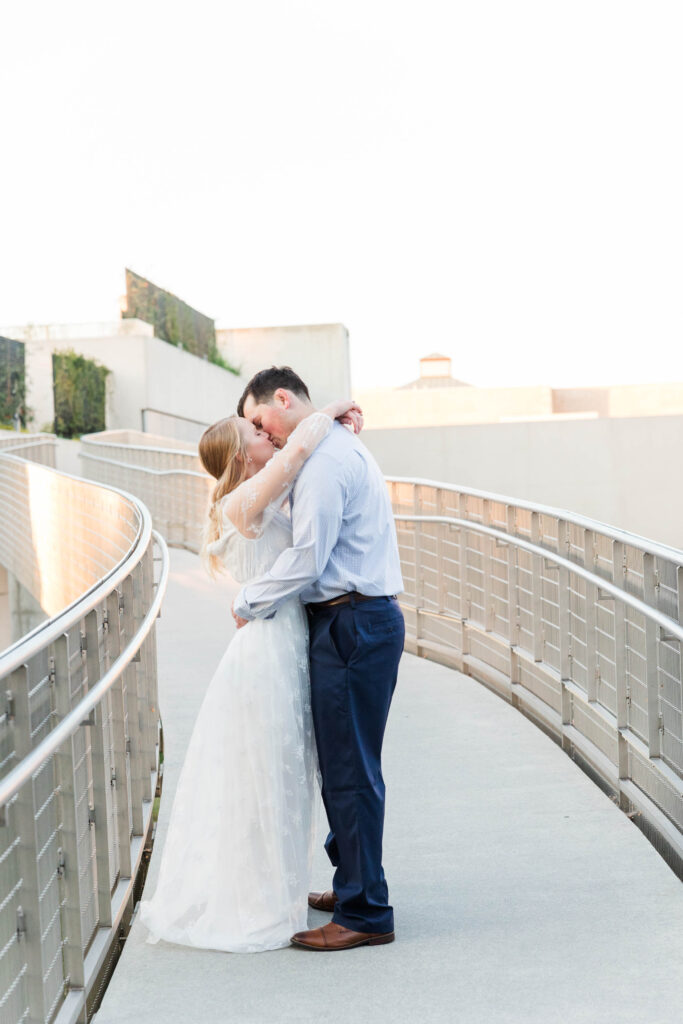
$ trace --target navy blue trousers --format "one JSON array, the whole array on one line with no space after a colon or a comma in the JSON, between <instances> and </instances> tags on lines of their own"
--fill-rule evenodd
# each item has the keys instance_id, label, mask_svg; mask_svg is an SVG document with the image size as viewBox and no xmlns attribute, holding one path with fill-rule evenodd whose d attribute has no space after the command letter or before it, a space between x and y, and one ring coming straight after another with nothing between
<instances>
[{"instance_id":1,"label":"navy blue trousers","mask_svg":"<svg viewBox=\"0 0 683 1024\"><path fill-rule=\"evenodd\" d=\"M322 781L322 794L330 828L325 847L335 869L333 886L338 898L332 920L354 931L384 933L394 930L393 910L388 901L388 890L382 865L382 843L385 801L385 787L381 769L382 742L404 642L405 625L397 600L384 597L319 609L309 606L311 685L312 710Z\"/></svg>"}]
</instances>

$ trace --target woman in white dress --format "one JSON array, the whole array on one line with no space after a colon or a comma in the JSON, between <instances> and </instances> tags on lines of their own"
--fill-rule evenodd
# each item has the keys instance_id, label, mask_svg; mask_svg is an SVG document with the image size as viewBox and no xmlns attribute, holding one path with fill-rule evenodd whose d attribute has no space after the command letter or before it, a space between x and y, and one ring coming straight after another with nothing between
<instances>
[{"instance_id":1,"label":"woman in white dress","mask_svg":"<svg viewBox=\"0 0 683 1024\"><path fill-rule=\"evenodd\" d=\"M252 621L234 635L211 680L196 721L176 791L154 896L140 904L140 918L149 931L147 942L168 941L191 946L235 952L255 952L288 946L291 935L307 927L307 906L314 835L313 807L316 764L309 689L308 634L305 611L297 598L286 602L272 619ZM291 541L291 525L281 506L306 458L329 432L334 418L354 419L355 403L343 400L307 417L293 431L283 449L276 453L267 434L244 419L230 416L207 429L200 442L200 456L207 471L216 478L202 553L210 571L226 568L240 584L265 573Z\"/></svg>"}]
</instances>

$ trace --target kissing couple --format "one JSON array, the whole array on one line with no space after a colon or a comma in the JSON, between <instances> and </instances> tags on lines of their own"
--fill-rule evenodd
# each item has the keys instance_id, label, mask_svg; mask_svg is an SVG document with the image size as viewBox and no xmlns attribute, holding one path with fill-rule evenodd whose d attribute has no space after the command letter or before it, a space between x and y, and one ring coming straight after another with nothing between
<instances>
[{"instance_id":1,"label":"kissing couple","mask_svg":"<svg viewBox=\"0 0 683 1024\"><path fill-rule=\"evenodd\" d=\"M386 485L377 463L355 435L362 427L362 412L354 402L341 399L316 412L305 383L287 366L266 368L251 379L240 400L237 413L207 428L198 445L201 462L215 480L201 554L210 572L227 571L242 585L232 607L237 629L212 678L197 717L175 795L154 897L141 903L140 918L149 930L148 942L165 941L230 952L257 952L292 945L309 950L330 951L394 941L394 921L382 864L385 789L381 768L382 741L404 642L404 621L396 596L403 588L394 522ZM330 891L309 893L315 828L314 797L318 777L330 831L324 846L335 869ZM307 906L333 914L328 924L308 931Z\"/></svg>"}]
</instances>

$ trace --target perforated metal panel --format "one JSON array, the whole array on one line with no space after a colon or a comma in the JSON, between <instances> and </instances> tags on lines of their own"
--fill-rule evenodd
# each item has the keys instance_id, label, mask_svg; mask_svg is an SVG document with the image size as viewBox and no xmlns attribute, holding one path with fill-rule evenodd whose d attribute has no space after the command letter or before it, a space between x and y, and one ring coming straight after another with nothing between
<instances>
[{"instance_id":1,"label":"perforated metal panel","mask_svg":"<svg viewBox=\"0 0 683 1024\"><path fill-rule=\"evenodd\" d=\"M143 835L143 823L151 821L151 781L157 762L158 723L154 621L168 571L166 548L159 537L153 543L149 515L136 501L91 483L66 478L51 470L0 453L0 557L38 596L66 602L44 625L0 655L0 782L5 787L0 828L0 1019L8 1024L30 1019L50 1024L71 988L85 993L96 979L85 975L85 956L98 929L112 924L112 894L124 868L131 876L131 834ZM50 520L64 531L61 544L46 543L39 529L46 494L51 501ZM131 642L141 647L139 660L116 669L122 650ZM91 712L81 710L107 672L113 676ZM163 584L155 587L152 543L161 546ZM134 681L133 705L129 708L129 685ZM117 942L117 929L110 927L110 942ZM128 739L138 756L130 759Z\"/></svg>"},{"instance_id":2,"label":"perforated metal panel","mask_svg":"<svg viewBox=\"0 0 683 1024\"><path fill-rule=\"evenodd\" d=\"M581 745L581 753L617 790L625 782L634 783L646 798L654 827L663 827L658 811L680 829L683 818L683 687L681 665L683 553L568 513L429 481L389 480L405 586L401 599L405 610L408 648L464 668L521 705L560 737L568 750Z\"/></svg>"}]
</instances>

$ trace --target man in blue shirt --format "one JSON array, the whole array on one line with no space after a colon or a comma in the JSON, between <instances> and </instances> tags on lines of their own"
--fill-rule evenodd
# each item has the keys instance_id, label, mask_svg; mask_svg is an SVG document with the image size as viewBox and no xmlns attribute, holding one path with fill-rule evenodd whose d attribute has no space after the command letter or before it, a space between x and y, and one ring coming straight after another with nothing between
<instances>
[{"instance_id":1,"label":"man in blue shirt","mask_svg":"<svg viewBox=\"0 0 683 1024\"><path fill-rule=\"evenodd\" d=\"M386 484L374 459L356 437L337 423L300 471L291 494L293 542L264 576L243 586L232 607L237 623L274 614L281 603L298 595L307 608L309 619L312 711L323 786L322 793L331 831L325 845L335 871L332 891L310 894L309 903L317 909L333 911L332 921L326 927L296 934L291 943L307 949L332 950L392 942L394 935L393 913L382 866L382 842L385 790L381 769L381 746L404 640L404 621L395 595L403 589L394 522ZM280 448L297 424L314 410L305 383L288 367L274 367L256 374L246 387L237 411L267 433Z\"/></svg>"}]
</instances>

